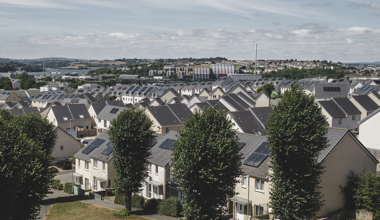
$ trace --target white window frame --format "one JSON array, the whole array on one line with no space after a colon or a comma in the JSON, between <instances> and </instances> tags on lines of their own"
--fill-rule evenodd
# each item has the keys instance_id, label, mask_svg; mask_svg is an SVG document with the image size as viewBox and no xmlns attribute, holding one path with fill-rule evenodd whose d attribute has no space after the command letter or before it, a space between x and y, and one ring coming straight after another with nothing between
<instances>
[{"instance_id":1,"label":"white window frame","mask_svg":"<svg viewBox=\"0 0 380 220\"><path fill-rule=\"evenodd\" d=\"M89 169L89 162L87 161L85 161L85 170L88 171Z\"/></svg>"},{"instance_id":2,"label":"white window frame","mask_svg":"<svg viewBox=\"0 0 380 220\"><path fill-rule=\"evenodd\" d=\"M265 182L263 179L256 179L256 183L255 185L256 191L263 192L264 192L264 188L265 190L264 186Z\"/></svg>"},{"instance_id":3,"label":"white window frame","mask_svg":"<svg viewBox=\"0 0 380 220\"><path fill-rule=\"evenodd\" d=\"M79 170L80 168L80 160L81 159L77 158L77 166Z\"/></svg>"},{"instance_id":4,"label":"white window frame","mask_svg":"<svg viewBox=\"0 0 380 220\"><path fill-rule=\"evenodd\" d=\"M247 187L247 184L248 176L242 176L242 187L245 188Z\"/></svg>"},{"instance_id":5,"label":"white window frame","mask_svg":"<svg viewBox=\"0 0 380 220\"><path fill-rule=\"evenodd\" d=\"M354 115L356 114L352 115L352 121L355 121L356 119L356 115Z\"/></svg>"},{"instance_id":6,"label":"white window frame","mask_svg":"<svg viewBox=\"0 0 380 220\"><path fill-rule=\"evenodd\" d=\"M105 166L106 168L105 163L106 162L103 162L102 167L102 171L105 172Z\"/></svg>"},{"instance_id":7,"label":"white window frame","mask_svg":"<svg viewBox=\"0 0 380 220\"><path fill-rule=\"evenodd\" d=\"M338 118L338 125L341 125L342 123L342 118Z\"/></svg>"},{"instance_id":8,"label":"white window frame","mask_svg":"<svg viewBox=\"0 0 380 220\"><path fill-rule=\"evenodd\" d=\"M93 159L94 167L94 169L98 169L98 163L96 162L99 162L95 159Z\"/></svg>"},{"instance_id":9,"label":"white window frame","mask_svg":"<svg viewBox=\"0 0 380 220\"><path fill-rule=\"evenodd\" d=\"M158 165L155 165L155 174L158 175Z\"/></svg>"}]
</instances>

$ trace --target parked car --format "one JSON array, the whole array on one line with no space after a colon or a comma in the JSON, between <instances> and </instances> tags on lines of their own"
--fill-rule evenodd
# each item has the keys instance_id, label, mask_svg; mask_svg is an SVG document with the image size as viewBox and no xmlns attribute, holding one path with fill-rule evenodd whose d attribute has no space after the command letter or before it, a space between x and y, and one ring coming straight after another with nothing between
<instances>
[{"instance_id":1,"label":"parked car","mask_svg":"<svg viewBox=\"0 0 380 220\"><path fill-rule=\"evenodd\" d=\"M56 166L64 170L67 169L72 169L72 165L70 161L62 160L60 162L59 160L56 164Z\"/></svg>"}]
</instances>

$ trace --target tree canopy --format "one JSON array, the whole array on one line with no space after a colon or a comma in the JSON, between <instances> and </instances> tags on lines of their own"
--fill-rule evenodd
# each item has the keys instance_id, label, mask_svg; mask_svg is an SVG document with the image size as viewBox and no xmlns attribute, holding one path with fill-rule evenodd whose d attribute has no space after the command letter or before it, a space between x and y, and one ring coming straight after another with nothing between
<instances>
[{"instance_id":1,"label":"tree canopy","mask_svg":"<svg viewBox=\"0 0 380 220\"><path fill-rule=\"evenodd\" d=\"M261 92L259 91L264 91L265 94L269 97L271 97L272 92L275 90L275 86L271 83L266 83L266 84L262 86L257 89L257 93Z\"/></svg>"},{"instance_id":2,"label":"tree canopy","mask_svg":"<svg viewBox=\"0 0 380 220\"><path fill-rule=\"evenodd\" d=\"M313 96L305 94L301 87L296 84L292 84L291 90L286 91L281 101L275 106L274 111L270 116L266 126L268 142L268 146L272 154L271 161L273 174L271 176L272 190L270 194L270 205L276 218L284 220L297 219L295 220L310 219L315 216L323 205L322 196L319 190L320 176L323 172L323 166L317 161L319 153L326 148L326 139L322 138L327 134L327 129L325 125L325 118L321 112L321 108L316 104Z\"/></svg>"},{"instance_id":3,"label":"tree canopy","mask_svg":"<svg viewBox=\"0 0 380 220\"><path fill-rule=\"evenodd\" d=\"M196 112L193 116L186 121L183 129L179 131L178 140L174 143L172 170L173 175L177 178L179 186L178 189L181 191L184 198L184 215L188 220L203 219L215 219L222 211L222 207L226 205L227 198L234 195L234 188L237 181L237 177L241 175L241 155L239 155L238 142L236 131L232 129L232 124L230 120L226 119L226 114L221 111L217 111L212 107L203 109L202 113Z\"/></svg>"},{"instance_id":4,"label":"tree canopy","mask_svg":"<svg viewBox=\"0 0 380 220\"><path fill-rule=\"evenodd\" d=\"M53 130L54 126L45 119L36 114L30 114L17 116L13 116L6 110L0 110L0 148L0 168L2 171L0 174L0 187L2 190L2 198L0 204L0 210L3 219L33 219L37 216L42 200L48 192L49 186L53 176L49 171L50 160L50 156L56 140L56 134Z\"/></svg>"},{"instance_id":5,"label":"tree canopy","mask_svg":"<svg viewBox=\"0 0 380 220\"><path fill-rule=\"evenodd\" d=\"M132 193L138 192L142 185L142 182L146 176L147 170L148 158L151 154L149 148L155 137L150 129L152 122L146 114L141 110L133 108L128 108L123 111L112 121L110 129L108 133L110 139L114 146L113 151L113 163L115 170L115 183L116 193L125 195L126 201L125 200L126 209L131 210L131 203Z\"/></svg>"}]
</instances>

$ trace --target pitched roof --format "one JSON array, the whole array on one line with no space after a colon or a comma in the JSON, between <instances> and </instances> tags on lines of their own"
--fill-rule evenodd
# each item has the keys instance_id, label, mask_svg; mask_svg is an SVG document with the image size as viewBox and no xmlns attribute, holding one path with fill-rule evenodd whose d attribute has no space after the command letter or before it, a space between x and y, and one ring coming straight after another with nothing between
<instances>
[{"instance_id":1,"label":"pitched roof","mask_svg":"<svg viewBox=\"0 0 380 220\"><path fill-rule=\"evenodd\" d=\"M166 106L150 106L146 108L153 116L161 126L179 125L182 124L173 112L165 105Z\"/></svg>"},{"instance_id":2,"label":"pitched roof","mask_svg":"<svg viewBox=\"0 0 380 220\"><path fill-rule=\"evenodd\" d=\"M343 97L341 98L333 98L333 99L343 110L345 112L349 115L356 114L361 114L360 110L347 98Z\"/></svg>"},{"instance_id":3,"label":"pitched roof","mask_svg":"<svg viewBox=\"0 0 380 220\"><path fill-rule=\"evenodd\" d=\"M119 115L123 110L127 108L125 107L116 106L112 105L106 105L100 112L97 117L98 119L102 119L107 121L111 121Z\"/></svg>"},{"instance_id":4,"label":"pitched roof","mask_svg":"<svg viewBox=\"0 0 380 220\"><path fill-rule=\"evenodd\" d=\"M254 114L263 125L266 125L268 121L268 119L271 113L273 113L273 109L270 107L254 107L250 108L250 112L251 110Z\"/></svg>"},{"instance_id":5,"label":"pitched roof","mask_svg":"<svg viewBox=\"0 0 380 220\"><path fill-rule=\"evenodd\" d=\"M245 108L240 104L230 97L231 93L230 95L221 97L220 99L226 100L225 101L229 104L237 110L235 111L239 111L247 109Z\"/></svg>"},{"instance_id":6,"label":"pitched roof","mask_svg":"<svg viewBox=\"0 0 380 220\"><path fill-rule=\"evenodd\" d=\"M106 103L92 103L91 105L94 110L97 116L101 111L106 105Z\"/></svg>"},{"instance_id":7,"label":"pitched roof","mask_svg":"<svg viewBox=\"0 0 380 220\"><path fill-rule=\"evenodd\" d=\"M183 123L187 120L187 119L192 117L193 115L193 114L190 110L186 105L181 103L176 103L178 104L169 104L167 105L170 110L175 114L182 124Z\"/></svg>"},{"instance_id":8,"label":"pitched roof","mask_svg":"<svg viewBox=\"0 0 380 220\"><path fill-rule=\"evenodd\" d=\"M250 111L246 110L244 111L239 111L231 112L229 113L237 124L242 130L243 133L254 134L258 134L257 131L258 131L263 134L266 132L264 128L257 119Z\"/></svg>"},{"instance_id":9,"label":"pitched roof","mask_svg":"<svg viewBox=\"0 0 380 220\"><path fill-rule=\"evenodd\" d=\"M226 113L227 112L229 112L228 108L223 105L223 104L218 101L220 100L208 100L206 101L210 106L215 107L216 110L221 110Z\"/></svg>"},{"instance_id":10,"label":"pitched roof","mask_svg":"<svg viewBox=\"0 0 380 220\"><path fill-rule=\"evenodd\" d=\"M243 93L241 92L240 92L236 94L237 96L246 102L252 107L254 107L256 104L254 101Z\"/></svg>"},{"instance_id":11,"label":"pitched roof","mask_svg":"<svg viewBox=\"0 0 380 220\"><path fill-rule=\"evenodd\" d=\"M345 112L343 112L341 108L333 101L332 100L329 100L325 101L318 101L320 104L328 113L332 118L345 118L346 116Z\"/></svg>"},{"instance_id":12,"label":"pitched roof","mask_svg":"<svg viewBox=\"0 0 380 220\"><path fill-rule=\"evenodd\" d=\"M366 111L372 111L376 110L379 106L367 95L360 95L358 96L352 96L352 98L356 100Z\"/></svg>"},{"instance_id":13,"label":"pitched roof","mask_svg":"<svg viewBox=\"0 0 380 220\"><path fill-rule=\"evenodd\" d=\"M363 123L375 115L379 112L380 112L380 108L377 109L370 114L368 115L364 118L358 122L358 124L362 124Z\"/></svg>"},{"instance_id":14,"label":"pitched roof","mask_svg":"<svg viewBox=\"0 0 380 220\"><path fill-rule=\"evenodd\" d=\"M242 158L241 162L242 172L247 175L264 179L268 179L268 173L270 157L267 157L260 165L256 167L245 165L243 162L259 147L262 143L266 142L266 137L254 135L237 133L238 139L239 137L239 142L242 142L247 144L241 149L240 150L241 155L242 153Z\"/></svg>"},{"instance_id":15,"label":"pitched roof","mask_svg":"<svg viewBox=\"0 0 380 220\"><path fill-rule=\"evenodd\" d=\"M91 116L90 116L88 111L85 105L83 104L68 104L67 106L71 113L74 119L91 119Z\"/></svg>"},{"instance_id":16,"label":"pitched roof","mask_svg":"<svg viewBox=\"0 0 380 220\"><path fill-rule=\"evenodd\" d=\"M236 94L229 94L228 96L230 97L241 106L245 109L249 108L250 107L254 107L252 106L251 106L248 104Z\"/></svg>"},{"instance_id":17,"label":"pitched roof","mask_svg":"<svg viewBox=\"0 0 380 220\"><path fill-rule=\"evenodd\" d=\"M156 141L158 142L151 148L152 157L148 159L149 162L156 165L164 167L170 162L173 156L172 155L172 150L166 149L160 147L161 144L168 139L177 140L177 133L172 131L163 136L163 135L157 137Z\"/></svg>"},{"instance_id":18,"label":"pitched roof","mask_svg":"<svg viewBox=\"0 0 380 220\"><path fill-rule=\"evenodd\" d=\"M107 100L105 101L107 105L117 106L121 107L125 107L125 106L123 102L124 101L118 100Z\"/></svg>"}]
</instances>

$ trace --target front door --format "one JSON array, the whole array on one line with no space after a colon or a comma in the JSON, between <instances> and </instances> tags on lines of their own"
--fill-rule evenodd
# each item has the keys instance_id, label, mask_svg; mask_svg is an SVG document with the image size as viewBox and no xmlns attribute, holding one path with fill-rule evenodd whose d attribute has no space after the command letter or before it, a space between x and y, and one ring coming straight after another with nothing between
<instances>
[{"instance_id":1,"label":"front door","mask_svg":"<svg viewBox=\"0 0 380 220\"><path fill-rule=\"evenodd\" d=\"M244 210L245 206L242 204L236 203L237 207L236 206L237 214L236 219L239 220L244 220Z\"/></svg>"},{"instance_id":2,"label":"front door","mask_svg":"<svg viewBox=\"0 0 380 220\"><path fill-rule=\"evenodd\" d=\"M93 182L93 190L96 191L97 191L97 179L98 178L94 177Z\"/></svg>"}]
</instances>

